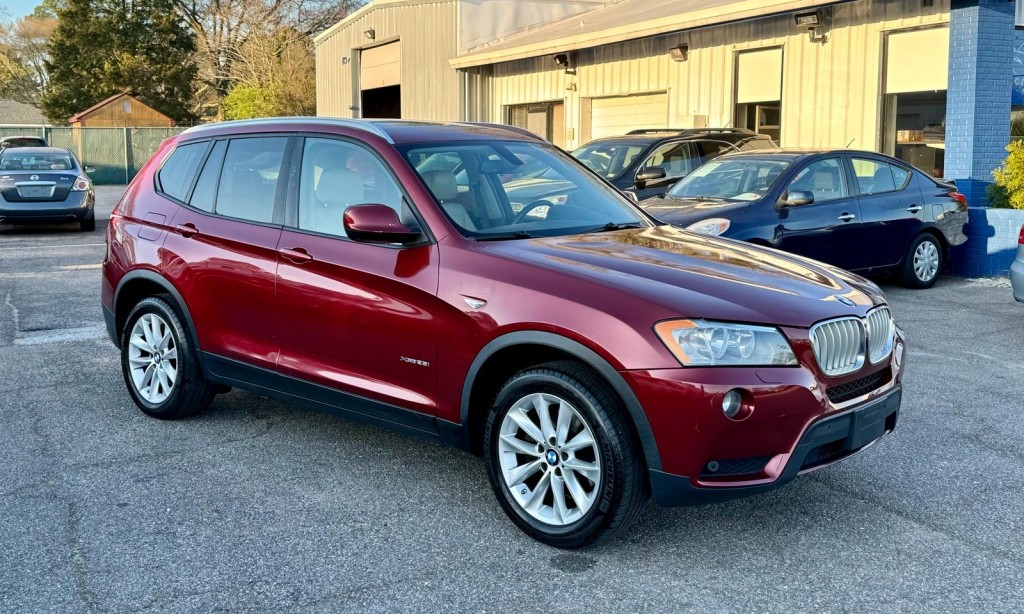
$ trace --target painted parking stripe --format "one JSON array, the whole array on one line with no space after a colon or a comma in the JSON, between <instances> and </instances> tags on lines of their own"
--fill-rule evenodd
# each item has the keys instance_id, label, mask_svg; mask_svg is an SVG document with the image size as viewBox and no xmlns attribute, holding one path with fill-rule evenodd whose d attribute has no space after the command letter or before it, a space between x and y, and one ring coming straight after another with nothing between
<instances>
[{"instance_id":1,"label":"painted parking stripe","mask_svg":"<svg viewBox=\"0 0 1024 614\"><path fill-rule=\"evenodd\" d=\"M40 345L94 340L104 338L106 334L104 326L89 326L84 327L65 329L52 329L19 333L14 340L14 345Z\"/></svg>"}]
</instances>

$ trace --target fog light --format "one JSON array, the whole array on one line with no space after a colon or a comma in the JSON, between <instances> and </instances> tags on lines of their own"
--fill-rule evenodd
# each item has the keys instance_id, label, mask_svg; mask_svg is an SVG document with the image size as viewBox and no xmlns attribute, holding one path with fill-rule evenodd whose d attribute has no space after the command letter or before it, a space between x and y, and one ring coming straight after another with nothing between
<instances>
[{"instance_id":1,"label":"fog light","mask_svg":"<svg viewBox=\"0 0 1024 614\"><path fill-rule=\"evenodd\" d=\"M722 409L727 418L735 419L742 409L742 395L740 391L736 389L730 391L723 397L722 404Z\"/></svg>"}]
</instances>

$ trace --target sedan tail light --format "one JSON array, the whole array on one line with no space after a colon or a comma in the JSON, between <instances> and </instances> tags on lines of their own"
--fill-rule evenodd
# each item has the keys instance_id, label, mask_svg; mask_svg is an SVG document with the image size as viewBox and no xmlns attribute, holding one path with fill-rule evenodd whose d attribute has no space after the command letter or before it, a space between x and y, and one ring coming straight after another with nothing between
<instances>
[{"instance_id":1,"label":"sedan tail light","mask_svg":"<svg viewBox=\"0 0 1024 614\"><path fill-rule=\"evenodd\" d=\"M956 191L949 193L950 197L955 200L958 204L957 211L966 211L968 207L967 199L965 195Z\"/></svg>"},{"instance_id":2,"label":"sedan tail light","mask_svg":"<svg viewBox=\"0 0 1024 614\"><path fill-rule=\"evenodd\" d=\"M1019 244L1024 245L1024 225L1022 225L1020 232L1019 239L1019 241L1018 239Z\"/></svg>"},{"instance_id":3,"label":"sedan tail light","mask_svg":"<svg viewBox=\"0 0 1024 614\"><path fill-rule=\"evenodd\" d=\"M75 181L72 188L73 191L85 191L89 189L90 185L89 179L84 176L78 176Z\"/></svg>"}]
</instances>

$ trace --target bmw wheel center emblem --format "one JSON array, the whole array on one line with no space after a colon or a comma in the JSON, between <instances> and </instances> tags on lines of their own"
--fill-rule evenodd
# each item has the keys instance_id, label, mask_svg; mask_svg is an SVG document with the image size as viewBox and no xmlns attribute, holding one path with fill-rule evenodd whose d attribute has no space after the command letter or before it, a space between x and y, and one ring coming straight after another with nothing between
<instances>
[{"instance_id":1,"label":"bmw wheel center emblem","mask_svg":"<svg viewBox=\"0 0 1024 614\"><path fill-rule=\"evenodd\" d=\"M546 454L546 459L548 463L552 466L557 465L558 461L558 454L554 449L549 449Z\"/></svg>"}]
</instances>

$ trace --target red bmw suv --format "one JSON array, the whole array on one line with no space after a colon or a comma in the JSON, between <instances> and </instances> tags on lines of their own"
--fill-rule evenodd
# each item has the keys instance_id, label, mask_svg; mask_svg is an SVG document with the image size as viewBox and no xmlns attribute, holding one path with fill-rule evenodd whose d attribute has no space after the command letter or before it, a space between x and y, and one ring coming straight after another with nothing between
<instances>
[{"instance_id":1,"label":"red bmw suv","mask_svg":"<svg viewBox=\"0 0 1024 614\"><path fill-rule=\"evenodd\" d=\"M662 505L690 505L761 493L863 450L895 427L900 406L904 340L879 289L869 281L823 264L765 248L663 226L574 159L527 132L506 126L290 117L195 127L164 143L127 190L110 219L101 299L110 337L120 349L126 389L143 412L160 419L182 418L207 408L214 396L237 386L453 445L482 456L497 500L514 523L537 540L562 548L583 547L624 528L638 515L649 495ZM559 183L559 199L523 202L515 197L524 181Z\"/></svg>"}]
</instances>

